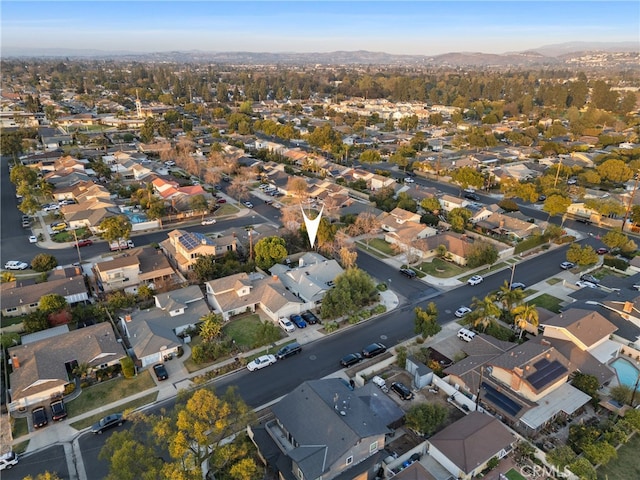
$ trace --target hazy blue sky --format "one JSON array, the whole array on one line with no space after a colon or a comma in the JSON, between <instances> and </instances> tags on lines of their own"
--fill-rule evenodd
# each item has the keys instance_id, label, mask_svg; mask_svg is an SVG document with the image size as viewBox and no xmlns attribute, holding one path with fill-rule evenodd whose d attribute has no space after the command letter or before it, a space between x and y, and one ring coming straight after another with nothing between
<instances>
[{"instance_id":1,"label":"hazy blue sky","mask_svg":"<svg viewBox=\"0 0 640 480\"><path fill-rule=\"evenodd\" d=\"M338 2L301 0L293 2L265 1L250 2L242 1L108 1L39 2L2 0L1 5L1 37L3 48L60 48L138 51L142 52L176 50L281 52L326 52L338 50L364 50L403 54L435 54L456 51L476 51L495 53L523 50L549 44L573 41L640 41L640 2L633 0L619 2L577 1L546 1L540 2L506 1L489 2L481 1L372 1Z\"/></svg>"}]
</instances>

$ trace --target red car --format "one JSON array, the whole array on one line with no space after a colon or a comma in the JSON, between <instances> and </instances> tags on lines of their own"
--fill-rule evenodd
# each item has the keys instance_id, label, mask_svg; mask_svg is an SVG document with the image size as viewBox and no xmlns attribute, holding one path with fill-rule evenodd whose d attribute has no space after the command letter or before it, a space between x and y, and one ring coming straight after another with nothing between
<instances>
[{"instance_id":1,"label":"red car","mask_svg":"<svg viewBox=\"0 0 640 480\"><path fill-rule=\"evenodd\" d=\"M80 247L89 246L93 244L92 240L88 239L82 239L84 240L79 240L76 245L73 246L75 247Z\"/></svg>"},{"instance_id":2,"label":"red car","mask_svg":"<svg viewBox=\"0 0 640 480\"><path fill-rule=\"evenodd\" d=\"M226 200L223 198L221 198L217 200L217 203L221 204L226 203Z\"/></svg>"},{"instance_id":3,"label":"red car","mask_svg":"<svg viewBox=\"0 0 640 480\"><path fill-rule=\"evenodd\" d=\"M608 253L610 251L606 248L602 247L596 250L596 253L600 255L604 255Z\"/></svg>"}]
</instances>

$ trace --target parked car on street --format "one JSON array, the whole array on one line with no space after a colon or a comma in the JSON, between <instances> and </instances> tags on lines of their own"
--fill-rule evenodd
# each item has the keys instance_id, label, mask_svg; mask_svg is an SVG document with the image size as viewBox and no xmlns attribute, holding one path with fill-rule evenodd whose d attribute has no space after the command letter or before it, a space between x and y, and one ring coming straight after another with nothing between
<instances>
[{"instance_id":1,"label":"parked car on street","mask_svg":"<svg viewBox=\"0 0 640 480\"><path fill-rule=\"evenodd\" d=\"M153 366L153 369L156 376L159 381L162 381L168 379L168 373L164 364L160 363Z\"/></svg>"},{"instance_id":2,"label":"parked car on street","mask_svg":"<svg viewBox=\"0 0 640 480\"><path fill-rule=\"evenodd\" d=\"M106 430L113 428L117 426L121 426L125 421L122 413L116 413L109 415L105 416L92 426L90 431L95 434L102 434Z\"/></svg>"},{"instance_id":3,"label":"parked car on street","mask_svg":"<svg viewBox=\"0 0 640 480\"><path fill-rule=\"evenodd\" d=\"M475 275L468 279L467 284L470 285L474 286L479 284L483 281L483 277L479 275Z\"/></svg>"},{"instance_id":4,"label":"parked car on street","mask_svg":"<svg viewBox=\"0 0 640 480\"><path fill-rule=\"evenodd\" d=\"M270 355L263 355L255 359L247 365L247 369L252 372L269 366L277 362L275 355L268 354Z\"/></svg>"},{"instance_id":5,"label":"parked car on street","mask_svg":"<svg viewBox=\"0 0 640 480\"><path fill-rule=\"evenodd\" d=\"M523 283L519 282L515 282L511 284L510 289L513 290L519 289L524 290L526 289L526 285Z\"/></svg>"},{"instance_id":6,"label":"parked car on street","mask_svg":"<svg viewBox=\"0 0 640 480\"><path fill-rule=\"evenodd\" d=\"M216 223L216 220L212 218L207 218L203 220L202 219L201 225L212 225Z\"/></svg>"},{"instance_id":7,"label":"parked car on street","mask_svg":"<svg viewBox=\"0 0 640 480\"><path fill-rule=\"evenodd\" d=\"M33 409L32 413L33 427L36 428L40 428L45 426L48 424L48 420L46 411L44 407L38 407Z\"/></svg>"},{"instance_id":8,"label":"parked car on street","mask_svg":"<svg viewBox=\"0 0 640 480\"><path fill-rule=\"evenodd\" d=\"M79 240L74 246L81 247L89 246L93 245L93 241L90 239L81 239L83 240Z\"/></svg>"},{"instance_id":9,"label":"parked car on street","mask_svg":"<svg viewBox=\"0 0 640 480\"><path fill-rule=\"evenodd\" d=\"M379 343L374 343L367 346L362 350L362 355L366 358L371 358L386 352L386 346L378 342Z\"/></svg>"},{"instance_id":10,"label":"parked car on street","mask_svg":"<svg viewBox=\"0 0 640 480\"><path fill-rule=\"evenodd\" d=\"M245 204L244 205L248 208L253 208L254 206L251 202L247 201L243 203Z\"/></svg>"},{"instance_id":11,"label":"parked car on street","mask_svg":"<svg viewBox=\"0 0 640 480\"><path fill-rule=\"evenodd\" d=\"M471 309L469 307L463 306L461 307L455 311L454 315L459 318L461 318L463 317L470 312L471 312Z\"/></svg>"},{"instance_id":12,"label":"parked car on street","mask_svg":"<svg viewBox=\"0 0 640 480\"><path fill-rule=\"evenodd\" d=\"M29 242L32 243L36 243L38 242L38 238L34 235L30 235L32 236L29 236Z\"/></svg>"},{"instance_id":13,"label":"parked car on street","mask_svg":"<svg viewBox=\"0 0 640 480\"><path fill-rule=\"evenodd\" d=\"M12 451L8 451L0 456L0 470L10 469L14 466L18 464L18 455Z\"/></svg>"},{"instance_id":14,"label":"parked car on street","mask_svg":"<svg viewBox=\"0 0 640 480\"><path fill-rule=\"evenodd\" d=\"M4 268L8 270L24 270L28 268L29 266L27 263L19 261L8 261L7 263L6 261Z\"/></svg>"},{"instance_id":15,"label":"parked car on street","mask_svg":"<svg viewBox=\"0 0 640 480\"><path fill-rule=\"evenodd\" d=\"M408 278L412 278L411 279L415 278L417 274L416 273L414 270L410 269L402 268L401 270L400 268L400 273Z\"/></svg>"},{"instance_id":16,"label":"parked car on street","mask_svg":"<svg viewBox=\"0 0 640 480\"><path fill-rule=\"evenodd\" d=\"M560 264L560 268L566 270L568 270L575 267L575 264L571 262L565 261Z\"/></svg>"},{"instance_id":17,"label":"parked car on street","mask_svg":"<svg viewBox=\"0 0 640 480\"><path fill-rule=\"evenodd\" d=\"M346 355L340 360L340 364L344 367L346 368L356 364L362 361L363 359L362 355L359 353L351 353L347 355Z\"/></svg>"},{"instance_id":18,"label":"parked car on street","mask_svg":"<svg viewBox=\"0 0 640 480\"><path fill-rule=\"evenodd\" d=\"M601 247L597 249L596 252L599 255L604 255L610 252L609 251L607 248Z\"/></svg>"},{"instance_id":19,"label":"parked car on street","mask_svg":"<svg viewBox=\"0 0 640 480\"><path fill-rule=\"evenodd\" d=\"M303 350L300 344L296 342L294 342L280 348L276 354L276 359L281 360L299 353Z\"/></svg>"}]
</instances>

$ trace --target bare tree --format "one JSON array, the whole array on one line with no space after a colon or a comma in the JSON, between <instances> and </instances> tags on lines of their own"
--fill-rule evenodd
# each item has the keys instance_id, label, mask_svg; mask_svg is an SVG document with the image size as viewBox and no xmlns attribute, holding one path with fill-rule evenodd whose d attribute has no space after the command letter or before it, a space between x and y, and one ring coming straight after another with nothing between
<instances>
[{"instance_id":1,"label":"bare tree","mask_svg":"<svg viewBox=\"0 0 640 480\"><path fill-rule=\"evenodd\" d=\"M291 177L287 183L287 191L291 192L295 196L303 201L308 198L308 185L305 179L300 177Z\"/></svg>"}]
</instances>

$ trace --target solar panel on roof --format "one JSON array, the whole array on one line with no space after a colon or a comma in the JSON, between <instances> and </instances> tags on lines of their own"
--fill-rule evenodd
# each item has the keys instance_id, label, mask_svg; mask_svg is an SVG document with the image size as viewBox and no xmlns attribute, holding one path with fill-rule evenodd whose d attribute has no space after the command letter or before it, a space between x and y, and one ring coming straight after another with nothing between
<instances>
[{"instance_id":1,"label":"solar panel on roof","mask_svg":"<svg viewBox=\"0 0 640 480\"><path fill-rule=\"evenodd\" d=\"M542 368L538 370L528 377L526 379L534 388L539 390L542 386L546 385L557 379L569 370L557 360L555 360Z\"/></svg>"},{"instance_id":2,"label":"solar panel on roof","mask_svg":"<svg viewBox=\"0 0 640 480\"><path fill-rule=\"evenodd\" d=\"M521 405L501 392L499 392L493 387L484 382L482 384L485 391L484 396L485 400L489 400L491 403L504 412L514 417L519 413L523 406Z\"/></svg>"},{"instance_id":3,"label":"solar panel on roof","mask_svg":"<svg viewBox=\"0 0 640 480\"><path fill-rule=\"evenodd\" d=\"M542 358L542 359L535 363L533 365L536 370L539 370L545 368L549 363L549 362L546 358Z\"/></svg>"}]
</instances>

